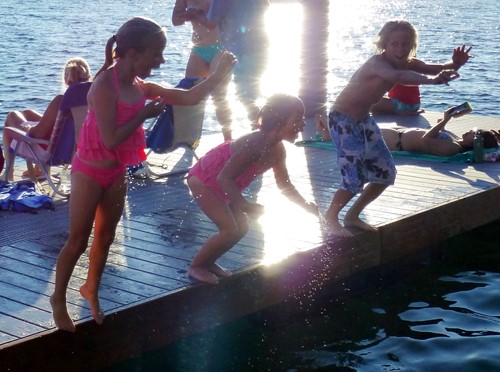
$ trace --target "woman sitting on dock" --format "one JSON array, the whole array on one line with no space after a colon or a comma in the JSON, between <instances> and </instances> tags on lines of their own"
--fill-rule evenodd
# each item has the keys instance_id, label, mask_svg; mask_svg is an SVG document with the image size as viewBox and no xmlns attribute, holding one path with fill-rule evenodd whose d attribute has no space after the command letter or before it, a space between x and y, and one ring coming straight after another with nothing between
<instances>
[{"instance_id":1,"label":"woman sitting on dock","mask_svg":"<svg viewBox=\"0 0 500 372\"><path fill-rule=\"evenodd\" d=\"M286 153L283 140L294 142L304 127L304 105L298 97L277 93L269 98L258 114L259 130L245 135L233 141L229 140L211 150L196 163L190 171L188 177L188 185L197 202L205 214L217 225L219 232L208 238L193 260L188 270L189 276L204 282L214 284L218 283L220 277L231 276L230 272L216 264L216 260L242 239L249 229L246 215L257 217L263 213L263 205L250 202L243 197L241 192L259 175L272 168L277 186L285 196L311 213L318 215L318 209L316 205L305 200L290 181L285 159Z\"/></svg>"},{"instance_id":2,"label":"woman sitting on dock","mask_svg":"<svg viewBox=\"0 0 500 372\"><path fill-rule=\"evenodd\" d=\"M455 155L462 152L468 151L473 149L474 134L473 130L463 133L461 138L449 131L445 130L445 126L453 117L451 114L453 107L446 110L443 115L436 125L430 129L426 129L414 127L398 127L400 126L380 128L384 139L390 151L407 151L446 157ZM480 132L484 141L484 148L497 148L500 137L498 132L478 129L476 132ZM331 140L330 134L326 118L322 116L316 116L316 127L323 140Z\"/></svg>"},{"instance_id":3,"label":"woman sitting on dock","mask_svg":"<svg viewBox=\"0 0 500 372\"><path fill-rule=\"evenodd\" d=\"M12 127L17 128L26 132L33 138L49 139L55 124L60 104L62 103L63 94L58 94L52 100L43 114L41 114L31 109L26 109L22 111L11 111L7 116L4 127ZM67 61L62 72L62 85L64 90L75 83L86 82L91 81L92 77L89 65L83 58L75 57ZM9 150L11 145L12 139L8 131L3 131L3 142L5 154L5 164L9 164L12 155ZM11 168L8 179L13 181L13 168ZM43 175L40 170L36 168L37 176Z\"/></svg>"}]
</instances>

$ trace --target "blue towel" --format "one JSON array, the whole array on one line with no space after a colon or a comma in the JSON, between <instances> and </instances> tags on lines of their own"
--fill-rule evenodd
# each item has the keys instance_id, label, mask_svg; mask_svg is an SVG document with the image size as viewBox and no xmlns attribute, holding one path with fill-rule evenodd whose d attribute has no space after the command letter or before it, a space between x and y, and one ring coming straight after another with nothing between
<instances>
[{"instance_id":1,"label":"blue towel","mask_svg":"<svg viewBox=\"0 0 500 372\"><path fill-rule=\"evenodd\" d=\"M14 211L36 213L36 210L42 208L49 209L53 209L52 197L40 193L35 190L34 182L29 181L24 182L10 183L0 182L0 209L10 210Z\"/></svg>"}]
</instances>

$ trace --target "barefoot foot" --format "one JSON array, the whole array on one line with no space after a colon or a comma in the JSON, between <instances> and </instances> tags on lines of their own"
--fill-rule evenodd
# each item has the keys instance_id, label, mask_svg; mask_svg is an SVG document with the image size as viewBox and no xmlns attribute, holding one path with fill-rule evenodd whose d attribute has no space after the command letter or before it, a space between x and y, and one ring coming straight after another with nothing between
<instances>
[{"instance_id":1,"label":"barefoot foot","mask_svg":"<svg viewBox=\"0 0 500 372\"><path fill-rule=\"evenodd\" d=\"M188 270L188 275L193 278L198 280L204 282L211 284L217 284L219 283L219 279L217 275L216 275L208 269L204 267L190 267Z\"/></svg>"},{"instance_id":2,"label":"barefoot foot","mask_svg":"<svg viewBox=\"0 0 500 372\"><path fill-rule=\"evenodd\" d=\"M228 277L232 275L232 273L228 270L215 263L208 269L213 273L219 277Z\"/></svg>"},{"instance_id":3,"label":"barefoot foot","mask_svg":"<svg viewBox=\"0 0 500 372\"><path fill-rule=\"evenodd\" d=\"M104 312L101 310L98 296L90 291L85 284L80 287L80 293L89 303L91 310L91 314L96 323L100 325L103 323L105 316Z\"/></svg>"},{"instance_id":4,"label":"barefoot foot","mask_svg":"<svg viewBox=\"0 0 500 372\"><path fill-rule=\"evenodd\" d=\"M377 231L377 228L363 221L359 218L344 218L344 225L347 227L354 227L359 228L366 231Z\"/></svg>"},{"instance_id":5,"label":"barefoot foot","mask_svg":"<svg viewBox=\"0 0 500 372\"><path fill-rule=\"evenodd\" d=\"M66 305L66 301L64 300L58 301L53 294L50 298L50 303L52 308L54 321L57 328L64 331L71 332L75 332L76 328L73 322L68 313Z\"/></svg>"},{"instance_id":6,"label":"barefoot foot","mask_svg":"<svg viewBox=\"0 0 500 372\"><path fill-rule=\"evenodd\" d=\"M348 238L349 237L353 237L353 233L348 230L339 223L340 222L334 221L336 222L329 222L327 223L328 231L331 236L338 237Z\"/></svg>"}]
</instances>

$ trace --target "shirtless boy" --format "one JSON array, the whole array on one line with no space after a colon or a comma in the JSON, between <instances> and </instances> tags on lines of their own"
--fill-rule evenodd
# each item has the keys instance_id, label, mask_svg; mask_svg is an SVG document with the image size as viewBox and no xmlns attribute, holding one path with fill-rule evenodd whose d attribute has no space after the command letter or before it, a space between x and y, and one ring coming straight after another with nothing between
<instances>
[{"instance_id":1,"label":"shirtless boy","mask_svg":"<svg viewBox=\"0 0 500 372\"><path fill-rule=\"evenodd\" d=\"M341 92L335 101L329 114L329 124L330 132L337 149L337 159L342 177L342 181L325 216L330 231L334 236L349 237L354 234L346 228L354 227L370 231L377 229L360 219L360 213L390 185L395 181L396 171L392 157L384 141L379 127L369 114L371 106L378 102L391 87L397 83L408 85L437 84L446 84L459 76L456 69L465 64L470 57L464 46L455 49L450 63L440 65L439 73L434 76L425 75L436 73L436 65L417 60L413 63L409 63L416 51L418 38L415 28L407 20L388 21L379 32L376 44L377 54L369 58L353 75L347 85ZM345 214L342 225L339 220L339 213L358 192L359 197Z\"/></svg>"}]
</instances>

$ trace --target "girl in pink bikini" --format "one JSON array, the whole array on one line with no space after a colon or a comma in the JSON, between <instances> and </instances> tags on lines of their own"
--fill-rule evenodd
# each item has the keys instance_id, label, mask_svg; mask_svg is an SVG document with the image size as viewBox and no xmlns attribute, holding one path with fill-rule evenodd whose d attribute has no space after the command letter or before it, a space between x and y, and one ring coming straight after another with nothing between
<instances>
[{"instance_id":1,"label":"girl in pink bikini","mask_svg":"<svg viewBox=\"0 0 500 372\"><path fill-rule=\"evenodd\" d=\"M127 187L125 176L127 165L135 165L144 159L145 138L142 124L146 119L154 117L161 113L166 104L179 105L194 105L200 101L228 75L235 61L234 55L225 52L211 76L190 90L166 88L158 84L141 80L150 76L152 70L164 63L163 52L166 45L166 32L155 22L145 18L135 17L126 22L108 41L106 47L106 61L96 76L88 95L88 114L82 128L72 166L72 180L70 204L70 229L68 241L62 249L57 260L55 287L51 300L55 324L59 329L74 332L75 326L67 310L66 295L68 283L78 259L87 247L94 222L94 237L90 251L90 263L86 281L80 288L81 295L89 302L93 319L100 325L105 317L99 305L98 290L110 247L114 239L117 225L122 215Z\"/></svg>"},{"instance_id":2,"label":"girl in pink bikini","mask_svg":"<svg viewBox=\"0 0 500 372\"><path fill-rule=\"evenodd\" d=\"M211 150L194 165L188 175L188 186L203 212L217 225L218 233L208 238L191 263L188 272L191 277L201 281L213 284L218 283L220 277L226 277L232 274L214 262L243 238L249 228L246 215L257 216L263 212L263 206L246 200L241 193L257 176L272 168L278 188L292 201L298 204L311 213L318 214L318 209L316 205L305 200L291 183L285 161L286 154L283 140L294 142L304 127L304 107L302 101L296 97L283 94L278 94L269 98L258 114L259 130L243 136L233 141L227 141Z\"/></svg>"}]
</instances>

